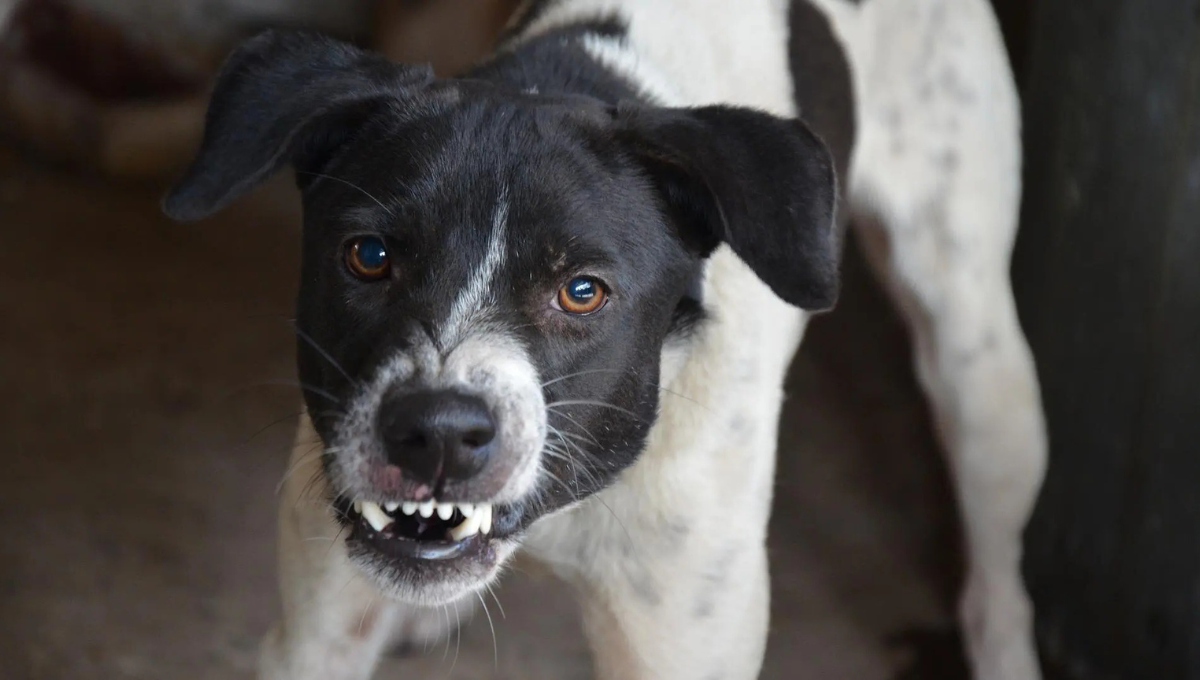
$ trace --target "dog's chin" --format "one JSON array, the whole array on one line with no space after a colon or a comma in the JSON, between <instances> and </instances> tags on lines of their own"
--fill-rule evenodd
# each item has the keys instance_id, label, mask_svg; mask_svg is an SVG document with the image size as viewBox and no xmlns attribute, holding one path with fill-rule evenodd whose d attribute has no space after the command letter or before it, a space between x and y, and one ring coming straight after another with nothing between
<instances>
[{"instance_id":1,"label":"dog's chin","mask_svg":"<svg viewBox=\"0 0 1200 680\"><path fill-rule=\"evenodd\" d=\"M434 538L422 536L419 540L405 535L403 529L379 531L360 514L339 503L345 509L338 514L349 527L345 541L348 557L380 590L394 599L421 606L440 606L463 598L485 588L499 573L503 565L519 545L516 536L505 532L505 528L517 524L510 508L498 505L495 509L496 530L487 534L479 532L457 539L449 534Z\"/></svg>"}]
</instances>

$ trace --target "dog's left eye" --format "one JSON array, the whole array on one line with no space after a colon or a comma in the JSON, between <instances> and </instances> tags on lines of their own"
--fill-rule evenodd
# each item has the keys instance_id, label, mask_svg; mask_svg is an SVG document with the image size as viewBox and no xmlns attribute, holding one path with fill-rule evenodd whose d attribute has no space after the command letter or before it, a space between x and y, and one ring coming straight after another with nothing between
<instances>
[{"instance_id":1,"label":"dog's left eye","mask_svg":"<svg viewBox=\"0 0 1200 680\"><path fill-rule=\"evenodd\" d=\"M347 242L345 258L347 268L358 278L367 281L374 281L384 278L390 272L390 259L386 245L381 238L374 236L364 236L355 238Z\"/></svg>"},{"instance_id":2,"label":"dog's left eye","mask_svg":"<svg viewBox=\"0 0 1200 680\"><path fill-rule=\"evenodd\" d=\"M560 288L556 297L554 306L562 311L576 315L584 315L593 313L601 309L607 302L608 294L602 282L596 278L582 276L573 278Z\"/></svg>"}]
</instances>

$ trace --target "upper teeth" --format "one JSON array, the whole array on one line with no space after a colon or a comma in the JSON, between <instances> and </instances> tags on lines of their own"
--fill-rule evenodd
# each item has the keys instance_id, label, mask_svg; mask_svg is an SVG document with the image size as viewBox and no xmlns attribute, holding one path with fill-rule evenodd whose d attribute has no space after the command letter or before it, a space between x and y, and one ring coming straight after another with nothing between
<instances>
[{"instance_id":1,"label":"upper teeth","mask_svg":"<svg viewBox=\"0 0 1200 680\"><path fill-rule=\"evenodd\" d=\"M376 531L381 531L392 523L391 519L378 504L371 502L363 501L361 511L362 515Z\"/></svg>"},{"instance_id":2,"label":"upper teeth","mask_svg":"<svg viewBox=\"0 0 1200 680\"><path fill-rule=\"evenodd\" d=\"M379 504L369 501L354 501L353 507L375 530L381 532L394 522L388 512L395 513L398 508L404 515L411 516L417 514L424 518L429 518L436 512L439 518L444 521L449 520L457 509L465 519L450 530L451 537L456 541L478 533L489 534L492 528L493 508L491 504L449 503L430 500L420 504L413 502L386 502L382 508Z\"/></svg>"}]
</instances>

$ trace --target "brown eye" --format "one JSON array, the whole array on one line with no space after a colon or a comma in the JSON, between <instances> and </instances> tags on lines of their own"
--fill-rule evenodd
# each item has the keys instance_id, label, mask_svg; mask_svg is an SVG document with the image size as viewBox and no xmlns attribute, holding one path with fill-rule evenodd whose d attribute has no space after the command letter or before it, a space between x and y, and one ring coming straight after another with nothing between
<instances>
[{"instance_id":1,"label":"brown eye","mask_svg":"<svg viewBox=\"0 0 1200 680\"><path fill-rule=\"evenodd\" d=\"M602 283L596 279L589 277L575 277L559 289L556 300L558 308L565 312L576 315L584 315L594 313L603 307L607 301L607 293Z\"/></svg>"},{"instance_id":2,"label":"brown eye","mask_svg":"<svg viewBox=\"0 0 1200 680\"><path fill-rule=\"evenodd\" d=\"M356 277L366 281L372 281L382 279L390 272L390 260L385 243L381 238L374 236L366 236L353 239L347 243L345 259L348 268Z\"/></svg>"}]
</instances>

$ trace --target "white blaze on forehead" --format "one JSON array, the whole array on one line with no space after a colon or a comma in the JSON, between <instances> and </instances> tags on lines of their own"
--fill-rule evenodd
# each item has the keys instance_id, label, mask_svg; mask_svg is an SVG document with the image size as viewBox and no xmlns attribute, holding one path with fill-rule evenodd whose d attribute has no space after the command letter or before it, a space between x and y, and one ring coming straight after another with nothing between
<instances>
[{"instance_id":1,"label":"white blaze on forehead","mask_svg":"<svg viewBox=\"0 0 1200 680\"><path fill-rule=\"evenodd\" d=\"M473 318L489 304L495 302L492 294L494 278L506 259L507 246L506 241L509 208L507 187L502 185L493 217L488 247L482 263L472 274L466 286L455 300L439 334L439 344L444 348L450 348L460 342L464 331Z\"/></svg>"}]
</instances>

